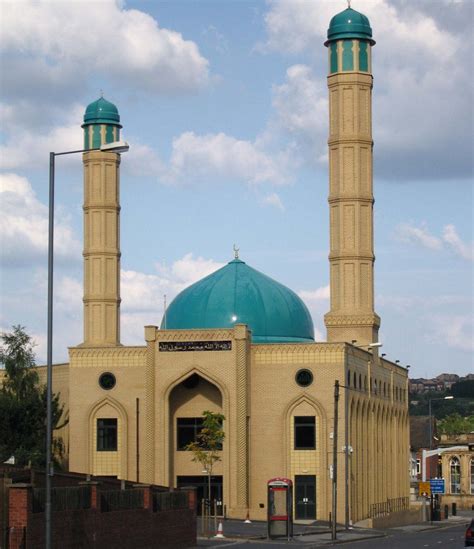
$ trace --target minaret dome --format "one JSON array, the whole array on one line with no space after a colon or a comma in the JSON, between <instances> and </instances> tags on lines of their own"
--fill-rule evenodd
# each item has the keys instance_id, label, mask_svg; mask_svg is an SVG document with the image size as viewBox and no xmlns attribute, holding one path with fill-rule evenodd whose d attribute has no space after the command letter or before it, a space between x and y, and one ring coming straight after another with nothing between
<instances>
[{"instance_id":1,"label":"minaret dome","mask_svg":"<svg viewBox=\"0 0 474 549\"><path fill-rule=\"evenodd\" d=\"M122 126L120 123L120 116L117 107L112 103L108 101L103 97L101 97L87 106L84 116L84 122L82 126L84 130L84 149L98 148L104 144L120 140L120 130Z\"/></svg>"},{"instance_id":2,"label":"minaret dome","mask_svg":"<svg viewBox=\"0 0 474 549\"><path fill-rule=\"evenodd\" d=\"M372 30L368 18L364 15L351 8L347 8L333 17L330 22L329 28L327 34L328 39L325 45L335 40L356 38L361 39L366 39L370 41L372 46L376 43L372 38Z\"/></svg>"}]
</instances>

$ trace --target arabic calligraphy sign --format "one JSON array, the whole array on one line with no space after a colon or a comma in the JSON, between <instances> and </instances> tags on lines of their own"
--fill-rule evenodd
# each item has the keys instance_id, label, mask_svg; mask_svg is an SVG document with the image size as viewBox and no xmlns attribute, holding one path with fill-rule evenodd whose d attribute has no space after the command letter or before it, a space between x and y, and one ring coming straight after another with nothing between
<instances>
[{"instance_id":1,"label":"arabic calligraphy sign","mask_svg":"<svg viewBox=\"0 0 474 549\"><path fill-rule=\"evenodd\" d=\"M159 342L159 352L175 352L198 351L230 351L232 348L232 341L193 341L183 342Z\"/></svg>"}]
</instances>

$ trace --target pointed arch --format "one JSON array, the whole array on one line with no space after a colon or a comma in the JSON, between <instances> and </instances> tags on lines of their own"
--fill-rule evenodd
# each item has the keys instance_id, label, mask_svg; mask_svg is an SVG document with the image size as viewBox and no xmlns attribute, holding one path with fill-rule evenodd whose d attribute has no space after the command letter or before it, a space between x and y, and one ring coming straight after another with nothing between
<instances>
[{"instance_id":1,"label":"pointed arch","mask_svg":"<svg viewBox=\"0 0 474 549\"><path fill-rule=\"evenodd\" d=\"M294 473L292 462L292 456L301 451L294 450L292 437L293 421L292 419L299 406L305 405L312 410L316 419L316 449L312 452L314 459L313 466L317 477L316 489L318 505L316 510L318 518L327 516L328 511L327 494L327 485L326 478L328 463L328 450L327 445L328 435L327 431L332 428L327 425L328 421L326 411L320 401L306 393L297 396L288 402L283 411L281 416L283 437L284 463L284 470L287 477L292 478Z\"/></svg>"},{"instance_id":2,"label":"pointed arch","mask_svg":"<svg viewBox=\"0 0 474 549\"><path fill-rule=\"evenodd\" d=\"M96 444L97 420L102 409L110 408L115 412L118 422L117 429L118 440L117 449L117 476L120 478L127 478L127 455L128 451L127 444L128 438L127 434L128 430L128 416L125 408L120 402L109 395L106 395L91 405L87 413L88 436L87 437L88 446L87 451L88 462L87 469L93 474L97 474L98 467L97 463L98 459ZM108 416L111 412L106 412Z\"/></svg>"},{"instance_id":3,"label":"pointed arch","mask_svg":"<svg viewBox=\"0 0 474 549\"><path fill-rule=\"evenodd\" d=\"M185 370L180 372L177 376L172 378L163 388L157 399L159 403L159 408L155 410L155 415L156 429L159 434L156 444L161 445L161 454L163 457L157 464L157 472L156 477L161 484L173 486L175 482L173 470L175 462L173 457L174 453L172 446L172 435L174 427L170 428L172 417L171 403L173 390L177 388L181 383L191 376L195 374L207 382L219 391L221 399L221 408L222 412L225 417L224 426L224 431L228 430L229 426L232 423L229 391L226 385L200 365L194 364ZM230 443L224 443L222 459L224 471L224 477L230 478L230 457L229 453Z\"/></svg>"},{"instance_id":4,"label":"pointed arch","mask_svg":"<svg viewBox=\"0 0 474 549\"><path fill-rule=\"evenodd\" d=\"M193 366L187 370L187 371L171 381L163 391L164 402L168 402L172 390L189 377L195 373L218 388L223 398L222 407L224 411L228 407L229 395L227 387L203 368L199 366Z\"/></svg>"}]
</instances>

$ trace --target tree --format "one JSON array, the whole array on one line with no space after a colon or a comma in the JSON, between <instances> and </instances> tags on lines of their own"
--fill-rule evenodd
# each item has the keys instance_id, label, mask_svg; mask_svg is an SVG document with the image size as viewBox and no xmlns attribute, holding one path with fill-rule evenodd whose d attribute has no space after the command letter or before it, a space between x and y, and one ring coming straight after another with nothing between
<instances>
[{"instance_id":1,"label":"tree","mask_svg":"<svg viewBox=\"0 0 474 549\"><path fill-rule=\"evenodd\" d=\"M196 440L190 443L186 446L186 450L192 451L194 455L191 461L199 462L207 472L208 476L208 500L210 506L211 496L211 478L214 464L221 460L221 454L222 446L225 436L223 429L223 422L225 419L224 414L207 411L203 411L203 418L204 416L202 427L196 437Z\"/></svg>"},{"instance_id":2,"label":"tree","mask_svg":"<svg viewBox=\"0 0 474 549\"><path fill-rule=\"evenodd\" d=\"M12 333L0 333L0 362L4 368L3 382L0 388L0 443L0 463L14 456L16 464L23 465L44 466L45 462L46 430L46 405L47 401L46 386L39 384L39 377L35 367L34 345L31 337L26 332L24 326L12 326ZM52 404L52 419L53 429L59 429L67 423L67 419L60 425L64 407L59 404L59 395L53 395ZM63 452L63 441L56 436L53 440L53 453L55 457L61 459Z\"/></svg>"},{"instance_id":3,"label":"tree","mask_svg":"<svg viewBox=\"0 0 474 549\"><path fill-rule=\"evenodd\" d=\"M466 434L474 431L474 416L462 417L459 413L455 413L450 415L439 421L437 425L438 431L442 434L453 435Z\"/></svg>"},{"instance_id":4,"label":"tree","mask_svg":"<svg viewBox=\"0 0 474 549\"><path fill-rule=\"evenodd\" d=\"M462 380L453 384L450 391L452 395L456 398L469 398L474 400L474 380Z\"/></svg>"}]
</instances>

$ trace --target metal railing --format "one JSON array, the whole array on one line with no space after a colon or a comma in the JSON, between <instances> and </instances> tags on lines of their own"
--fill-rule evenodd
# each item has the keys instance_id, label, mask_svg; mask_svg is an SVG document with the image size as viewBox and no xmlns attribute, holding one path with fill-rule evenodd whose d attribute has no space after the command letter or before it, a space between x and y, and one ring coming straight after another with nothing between
<instances>
[{"instance_id":1,"label":"metal railing","mask_svg":"<svg viewBox=\"0 0 474 549\"><path fill-rule=\"evenodd\" d=\"M89 509L91 505L91 491L89 486L75 486L73 487L59 487L51 489L51 499L52 511L76 510L81 509ZM45 512L46 489L42 488L34 488L32 496L32 509L33 513Z\"/></svg>"},{"instance_id":2,"label":"metal railing","mask_svg":"<svg viewBox=\"0 0 474 549\"><path fill-rule=\"evenodd\" d=\"M385 500L387 501L371 504L369 511L369 517L374 518L384 516L396 512L409 509L409 497L401 497Z\"/></svg>"},{"instance_id":3,"label":"metal railing","mask_svg":"<svg viewBox=\"0 0 474 549\"><path fill-rule=\"evenodd\" d=\"M128 509L139 509L144 507L144 495L142 489L132 488L134 489L116 490L111 490L100 492L100 500L101 504L100 508L102 512L107 512Z\"/></svg>"},{"instance_id":4,"label":"metal railing","mask_svg":"<svg viewBox=\"0 0 474 549\"><path fill-rule=\"evenodd\" d=\"M181 492L175 491L173 492L152 492L153 512L165 511L170 510L188 508L188 496L187 492Z\"/></svg>"}]
</instances>

